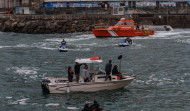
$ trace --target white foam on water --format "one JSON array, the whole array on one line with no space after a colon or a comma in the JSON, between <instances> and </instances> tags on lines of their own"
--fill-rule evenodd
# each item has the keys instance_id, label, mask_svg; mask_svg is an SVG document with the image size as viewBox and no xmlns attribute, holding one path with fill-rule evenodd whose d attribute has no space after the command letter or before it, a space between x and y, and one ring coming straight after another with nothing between
<instances>
[{"instance_id":1,"label":"white foam on water","mask_svg":"<svg viewBox=\"0 0 190 111\"><path fill-rule=\"evenodd\" d=\"M55 42L59 42L63 40L62 38L53 38L51 39L45 39L45 41ZM66 41L68 40L66 39L65 39Z\"/></svg>"},{"instance_id":2,"label":"white foam on water","mask_svg":"<svg viewBox=\"0 0 190 111\"><path fill-rule=\"evenodd\" d=\"M29 98L26 98L18 100L11 102L8 103L10 104L14 104L27 105L26 101L30 99Z\"/></svg>"},{"instance_id":3,"label":"white foam on water","mask_svg":"<svg viewBox=\"0 0 190 111\"><path fill-rule=\"evenodd\" d=\"M74 45L81 46L94 46L98 44L96 43L91 43L89 44L76 44Z\"/></svg>"},{"instance_id":4,"label":"white foam on water","mask_svg":"<svg viewBox=\"0 0 190 111\"><path fill-rule=\"evenodd\" d=\"M37 72L39 69L32 67L20 67L22 68L17 67L14 67L10 68L5 69L8 71L12 69L13 70L15 71L13 72L23 75L36 74L37 74Z\"/></svg>"},{"instance_id":5,"label":"white foam on water","mask_svg":"<svg viewBox=\"0 0 190 111\"><path fill-rule=\"evenodd\" d=\"M40 47L38 48L49 50L57 50L57 48L52 48L44 47Z\"/></svg>"},{"instance_id":6,"label":"white foam on water","mask_svg":"<svg viewBox=\"0 0 190 111\"><path fill-rule=\"evenodd\" d=\"M29 47L29 45L23 44L19 44L15 46L12 47L16 47L20 48L24 47L22 48Z\"/></svg>"},{"instance_id":7,"label":"white foam on water","mask_svg":"<svg viewBox=\"0 0 190 111\"><path fill-rule=\"evenodd\" d=\"M6 97L7 99L11 99L13 97Z\"/></svg>"},{"instance_id":8,"label":"white foam on water","mask_svg":"<svg viewBox=\"0 0 190 111\"><path fill-rule=\"evenodd\" d=\"M51 48L53 47L54 47L55 43L51 43L50 41L49 43L43 42L39 42L37 43L33 43L32 46L33 47L44 49L51 50L57 50L57 48ZM51 46L52 46L52 47L51 47Z\"/></svg>"},{"instance_id":9,"label":"white foam on water","mask_svg":"<svg viewBox=\"0 0 190 111\"><path fill-rule=\"evenodd\" d=\"M190 39L185 39L181 40L179 39L176 41L182 43L186 43L190 44Z\"/></svg>"},{"instance_id":10,"label":"white foam on water","mask_svg":"<svg viewBox=\"0 0 190 111\"><path fill-rule=\"evenodd\" d=\"M59 103L47 103L49 104L45 104L45 106L59 106Z\"/></svg>"},{"instance_id":11,"label":"white foam on water","mask_svg":"<svg viewBox=\"0 0 190 111\"><path fill-rule=\"evenodd\" d=\"M67 50L78 51L88 51L92 49L88 48L81 48L79 49L69 49Z\"/></svg>"},{"instance_id":12,"label":"white foam on water","mask_svg":"<svg viewBox=\"0 0 190 111\"><path fill-rule=\"evenodd\" d=\"M67 107L67 109L73 110L77 110L81 108L73 107Z\"/></svg>"},{"instance_id":13,"label":"white foam on water","mask_svg":"<svg viewBox=\"0 0 190 111\"><path fill-rule=\"evenodd\" d=\"M11 47L13 46L0 46L0 48L4 48Z\"/></svg>"}]
</instances>

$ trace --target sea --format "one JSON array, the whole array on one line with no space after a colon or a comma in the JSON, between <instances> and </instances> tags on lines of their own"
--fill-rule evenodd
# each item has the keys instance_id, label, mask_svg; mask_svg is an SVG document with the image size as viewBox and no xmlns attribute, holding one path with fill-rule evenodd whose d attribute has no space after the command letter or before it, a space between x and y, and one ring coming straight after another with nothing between
<instances>
[{"instance_id":1,"label":"sea","mask_svg":"<svg viewBox=\"0 0 190 111\"><path fill-rule=\"evenodd\" d=\"M134 44L132 46L124 47L118 47L118 44L126 37L118 38L96 38L91 32L63 34L26 34L7 32L0 32L0 111L82 111L83 108L86 102L92 103L95 99L104 111L190 111L190 33L190 29L175 29L172 31L158 31L152 36L136 37L132 38ZM41 88L41 82L44 78L53 77L67 77L67 70L69 66L74 67L76 58L89 58L94 56L101 57L103 61L99 67L104 68L106 63L110 60L112 60L112 65L119 64L119 69L123 74L136 77L129 85L123 88L109 91L108 90L86 93L88 92L81 92L61 94L52 94L44 93ZM67 44L68 52L59 52L58 49L63 38L66 40ZM122 55L122 59L118 60L118 55ZM81 66L81 71L83 67Z\"/></svg>"}]
</instances>

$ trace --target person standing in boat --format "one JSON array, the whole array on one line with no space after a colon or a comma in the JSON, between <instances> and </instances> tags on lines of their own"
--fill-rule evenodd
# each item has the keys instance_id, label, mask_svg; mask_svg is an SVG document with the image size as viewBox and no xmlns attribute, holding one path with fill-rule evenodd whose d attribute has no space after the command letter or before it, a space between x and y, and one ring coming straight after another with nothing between
<instances>
[{"instance_id":1,"label":"person standing in boat","mask_svg":"<svg viewBox=\"0 0 190 111\"><path fill-rule=\"evenodd\" d=\"M106 76L105 82L109 77L109 80L111 80L111 76L110 76L112 68L112 63L111 65L112 61L113 60L109 60L109 63L106 64L105 69L107 77Z\"/></svg>"},{"instance_id":2,"label":"person standing in boat","mask_svg":"<svg viewBox=\"0 0 190 111\"><path fill-rule=\"evenodd\" d=\"M84 82L89 82L90 78L90 75L88 71L88 65L85 65L83 70L83 74Z\"/></svg>"},{"instance_id":3,"label":"person standing in boat","mask_svg":"<svg viewBox=\"0 0 190 111\"><path fill-rule=\"evenodd\" d=\"M77 84L79 82L80 72L80 66L84 64L79 64L77 61L74 67L76 79Z\"/></svg>"},{"instance_id":4,"label":"person standing in boat","mask_svg":"<svg viewBox=\"0 0 190 111\"><path fill-rule=\"evenodd\" d=\"M62 46L66 46L66 41L63 39L61 43L60 49Z\"/></svg>"},{"instance_id":5,"label":"person standing in boat","mask_svg":"<svg viewBox=\"0 0 190 111\"><path fill-rule=\"evenodd\" d=\"M73 80L73 76L74 72L73 72L71 67L69 67L68 70L68 78L69 82L72 82Z\"/></svg>"},{"instance_id":6,"label":"person standing in boat","mask_svg":"<svg viewBox=\"0 0 190 111\"><path fill-rule=\"evenodd\" d=\"M139 30L139 25L140 24L136 23L136 30Z\"/></svg>"}]
</instances>

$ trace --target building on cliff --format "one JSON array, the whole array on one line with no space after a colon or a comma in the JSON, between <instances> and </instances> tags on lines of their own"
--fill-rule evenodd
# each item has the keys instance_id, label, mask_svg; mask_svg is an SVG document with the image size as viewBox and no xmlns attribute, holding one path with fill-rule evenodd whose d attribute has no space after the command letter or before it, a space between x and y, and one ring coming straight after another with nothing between
<instances>
[{"instance_id":1,"label":"building on cliff","mask_svg":"<svg viewBox=\"0 0 190 111\"><path fill-rule=\"evenodd\" d=\"M112 14L117 13L122 15L124 12L130 14L130 13L141 14L154 14L156 13L167 14L171 13L176 14L184 14L190 13L190 2L189 2L186 0L140 0L113 0L69 0L71 1L65 0L44 0L44 4L43 5L46 10L47 13L62 13L75 14ZM119 13L120 11L122 12L123 10L123 13Z\"/></svg>"}]
</instances>

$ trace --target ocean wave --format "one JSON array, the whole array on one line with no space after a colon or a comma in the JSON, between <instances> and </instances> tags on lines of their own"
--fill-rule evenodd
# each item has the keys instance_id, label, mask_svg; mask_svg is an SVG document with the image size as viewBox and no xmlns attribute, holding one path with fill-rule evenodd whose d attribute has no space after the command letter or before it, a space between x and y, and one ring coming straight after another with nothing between
<instances>
[{"instance_id":1,"label":"ocean wave","mask_svg":"<svg viewBox=\"0 0 190 111\"><path fill-rule=\"evenodd\" d=\"M17 67L13 67L11 68L7 68L7 71L12 70L16 73L23 75L33 74L37 74L37 72L39 69L32 67L20 67L22 68Z\"/></svg>"},{"instance_id":2,"label":"ocean wave","mask_svg":"<svg viewBox=\"0 0 190 111\"><path fill-rule=\"evenodd\" d=\"M8 99L12 99L12 97L5 97Z\"/></svg>"},{"instance_id":3,"label":"ocean wave","mask_svg":"<svg viewBox=\"0 0 190 111\"><path fill-rule=\"evenodd\" d=\"M73 107L67 107L67 109L73 110L77 110L81 108Z\"/></svg>"},{"instance_id":4,"label":"ocean wave","mask_svg":"<svg viewBox=\"0 0 190 111\"><path fill-rule=\"evenodd\" d=\"M13 46L0 46L0 48L4 48L11 47Z\"/></svg>"},{"instance_id":5,"label":"ocean wave","mask_svg":"<svg viewBox=\"0 0 190 111\"><path fill-rule=\"evenodd\" d=\"M190 43L190 39L184 39L182 40L178 39L177 42L186 43L190 44L188 43Z\"/></svg>"},{"instance_id":6,"label":"ocean wave","mask_svg":"<svg viewBox=\"0 0 190 111\"><path fill-rule=\"evenodd\" d=\"M49 104L45 104L45 106L59 106L59 103L47 103Z\"/></svg>"},{"instance_id":7,"label":"ocean wave","mask_svg":"<svg viewBox=\"0 0 190 111\"><path fill-rule=\"evenodd\" d=\"M91 43L87 44L74 44L77 46L96 46L98 44L96 43Z\"/></svg>"},{"instance_id":8,"label":"ocean wave","mask_svg":"<svg viewBox=\"0 0 190 111\"><path fill-rule=\"evenodd\" d=\"M25 48L23 47L29 47L29 45L23 44L19 44L15 46L12 47L16 47L23 48L21 47Z\"/></svg>"},{"instance_id":9,"label":"ocean wave","mask_svg":"<svg viewBox=\"0 0 190 111\"><path fill-rule=\"evenodd\" d=\"M9 104L16 104L27 105L26 101L30 99L29 98L25 98L23 99L17 100L12 102L10 101L9 100Z\"/></svg>"},{"instance_id":10,"label":"ocean wave","mask_svg":"<svg viewBox=\"0 0 190 111\"><path fill-rule=\"evenodd\" d=\"M23 44L17 44L19 45L9 46L0 46L0 48L11 48L9 47L14 48L16 47L17 48L22 48L29 47L29 45Z\"/></svg>"},{"instance_id":11,"label":"ocean wave","mask_svg":"<svg viewBox=\"0 0 190 111\"><path fill-rule=\"evenodd\" d=\"M68 50L77 51L88 51L92 49L89 48L85 48L73 49L69 49L68 47Z\"/></svg>"}]
</instances>

